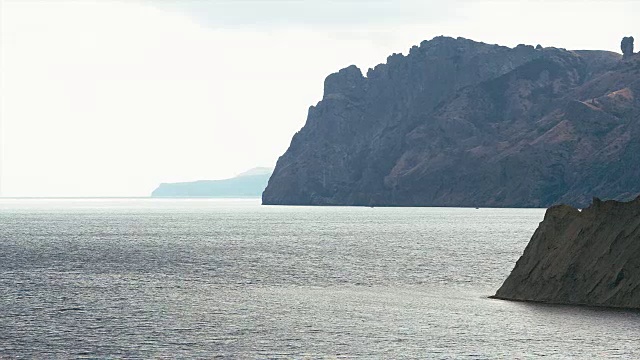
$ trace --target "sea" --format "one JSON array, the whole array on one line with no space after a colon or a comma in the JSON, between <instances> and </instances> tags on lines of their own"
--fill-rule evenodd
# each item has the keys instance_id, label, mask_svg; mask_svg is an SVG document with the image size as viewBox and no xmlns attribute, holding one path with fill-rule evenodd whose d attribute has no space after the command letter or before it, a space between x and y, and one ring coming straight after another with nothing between
<instances>
[{"instance_id":1,"label":"sea","mask_svg":"<svg viewBox=\"0 0 640 360\"><path fill-rule=\"evenodd\" d=\"M0 201L0 359L441 359L565 359L640 358L640 313L635 311L515 302L490 299L510 272L545 213L544 209L329 207L261 206L258 199L5 199Z\"/></svg>"}]
</instances>

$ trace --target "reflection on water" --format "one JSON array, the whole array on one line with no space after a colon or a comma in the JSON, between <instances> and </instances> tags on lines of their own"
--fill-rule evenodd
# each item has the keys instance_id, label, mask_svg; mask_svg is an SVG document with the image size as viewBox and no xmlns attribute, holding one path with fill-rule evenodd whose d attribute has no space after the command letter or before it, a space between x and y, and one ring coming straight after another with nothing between
<instances>
[{"instance_id":1,"label":"reflection on water","mask_svg":"<svg viewBox=\"0 0 640 360\"><path fill-rule=\"evenodd\" d=\"M287 207L262 207L252 200L80 200L3 200L0 204L0 357L47 357L68 358L123 357L168 358L183 357L276 358L326 357L395 358L525 358L545 355L560 358L593 357L638 357L639 312L521 303L488 299L507 276L542 217L545 210L501 209Z\"/></svg>"}]
</instances>

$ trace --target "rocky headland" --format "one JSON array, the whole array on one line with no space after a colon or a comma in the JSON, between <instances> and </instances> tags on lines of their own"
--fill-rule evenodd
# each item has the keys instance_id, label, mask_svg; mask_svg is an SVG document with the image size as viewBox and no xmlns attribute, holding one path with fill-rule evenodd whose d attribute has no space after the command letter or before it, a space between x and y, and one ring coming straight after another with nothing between
<instances>
[{"instance_id":1,"label":"rocky headland","mask_svg":"<svg viewBox=\"0 0 640 360\"><path fill-rule=\"evenodd\" d=\"M184 198L205 197L216 198L214 197L229 198L236 197L240 198L251 197L259 197L265 188L269 178L272 172L272 168L254 168L232 178L220 180L202 180L190 182L170 183L163 183L152 192L152 197L180 197Z\"/></svg>"},{"instance_id":2,"label":"rocky headland","mask_svg":"<svg viewBox=\"0 0 640 360\"><path fill-rule=\"evenodd\" d=\"M262 197L264 204L412 206L547 207L561 202L584 208L593 196L621 200L632 200L640 190L640 56L633 53L633 38L625 38L620 45L624 55L606 51L571 51L559 48L523 45L512 48L478 42L462 38L437 37L411 48L408 54L392 54L387 62L367 71L366 76L355 66L349 66L325 78L323 99L309 110L305 126L294 135L289 148L279 159Z\"/></svg>"},{"instance_id":3,"label":"rocky headland","mask_svg":"<svg viewBox=\"0 0 640 360\"><path fill-rule=\"evenodd\" d=\"M560 205L549 208L544 218L509 276L494 297L502 299L551 303L630 308L640 309L640 197L631 202L603 201L595 199L589 207L581 211L566 205Z\"/></svg>"}]
</instances>

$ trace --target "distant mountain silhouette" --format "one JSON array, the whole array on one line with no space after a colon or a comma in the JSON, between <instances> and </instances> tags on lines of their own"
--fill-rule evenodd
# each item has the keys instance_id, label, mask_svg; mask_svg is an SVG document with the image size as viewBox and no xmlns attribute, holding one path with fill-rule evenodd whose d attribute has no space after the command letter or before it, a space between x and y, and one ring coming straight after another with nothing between
<instances>
[{"instance_id":1,"label":"distant mountain silhouette","mask_svg":"<svg viewBox=\"0 0 640 360\"><path fill-rule=\"evenodd\" d=\"M221 198L244 197L259 197L265 188L273 170L269 168L260 167L251 169L233 178L221 180L203 180L191 182L171 183L163 183L151 193L151 197L209 197L213 198L217 197Z\"/></svg>"},{"instance_id":2,"label":"distant mountain silhouette","mask_svg":"<svg viewBox=\"0 0 640 360\"><path fill-rule=\"evenodd\" d=\"M294 135L289 148L280 158L263 196L263 204L417 206L545 207L561 202L580 207L587 206L593 196L619 200L631 200L640 192L640 55L633 53L632 39L622 43L625 55L604 51L572 51L549 47L522 45L512 48L482 43L462 38L437 37L411 48L408 55L393 54L382 64L370 69L365 76L353 65L328 76L325 81L323 100L310 108L305 126Z\"/></svg>"}]
</instances>

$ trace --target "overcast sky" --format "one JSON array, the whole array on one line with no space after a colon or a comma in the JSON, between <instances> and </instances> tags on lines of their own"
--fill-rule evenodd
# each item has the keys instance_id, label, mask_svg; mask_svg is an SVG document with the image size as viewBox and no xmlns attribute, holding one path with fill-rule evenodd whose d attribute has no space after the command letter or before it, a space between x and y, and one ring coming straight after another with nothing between
<instances>
[{"instance_id":1,"label":"overcast sky","mask_svg":"<svg viewBox=\"0 0 640 360\"><path fill-rule=\"evenodd\" d=\"M59 1L1 0L0 159L2 196L146 196L161 182L227 178L256 166L272 166L288 146L292 135L304 125L308 108L320 100L325 76L353 63L365 70L383 61L393 52L406 53L411 46L438 35L461 36L484 42L513 46L521 43L577 49L602 49L618 51L622 36L640 34L637 18L640 8L637 1L382 1L258 0L196 1L146 0L130 1Z\"/></svg>"}]
</instances>

